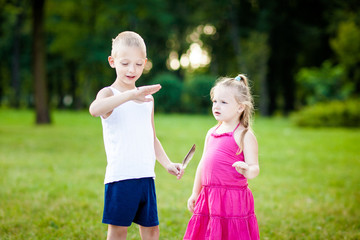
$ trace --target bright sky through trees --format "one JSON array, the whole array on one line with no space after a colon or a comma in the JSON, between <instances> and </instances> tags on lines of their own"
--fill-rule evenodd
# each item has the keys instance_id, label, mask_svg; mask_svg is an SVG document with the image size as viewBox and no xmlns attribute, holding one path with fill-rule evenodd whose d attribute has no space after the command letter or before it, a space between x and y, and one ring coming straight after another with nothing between
<instances>
[{"instance_id":1,"label":"bright sky through trees","mask_svg":"<svg viewBox=\"0 0 360 240\"><path fill-rule=\"evenodd\" d=\"M204 67L210 64L211 60L210 54L206 49L202 48L203 43L200 39L202 34L209 35L214 35L216 32L216 28L212 25L209 24L205 25L198 25L192 33L188 35L187 40L190 44L189 48L186 52L181 54L181 58L175 50L170 52L168 60L167 65L170 70L177 70L181 67L185 69L192 68L190 69L195 69L200 67Z\"/></svg>"}]
</instances>

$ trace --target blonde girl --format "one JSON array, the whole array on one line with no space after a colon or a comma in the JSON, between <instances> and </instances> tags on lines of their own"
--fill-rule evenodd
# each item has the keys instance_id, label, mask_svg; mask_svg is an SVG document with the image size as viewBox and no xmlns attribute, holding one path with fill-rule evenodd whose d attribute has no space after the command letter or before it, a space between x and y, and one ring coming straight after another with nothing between
<instances>
[{"instance_id":1,"label":"blonde girl","mask_svg":"<svg viewBox=\"0 0 360 240\"><path fill-rule=\"evenodd\" d=\"M254 211L254 201L252 193L248 186L247 179L255 178L259 174L258 151L258 146L256 138L251 128L251 119L253 111L253 101L246 75L241 74L234 78L223 77L219 79L211 90L211 98L213 103L212 112L218 124L209 130L206 136L203 154L197 169L192 194L188 200L188 208L193 214L188 224L184 238L198 240L204 239L259 240L259 233L257 221Z\"/></svg>"}]
</instances>

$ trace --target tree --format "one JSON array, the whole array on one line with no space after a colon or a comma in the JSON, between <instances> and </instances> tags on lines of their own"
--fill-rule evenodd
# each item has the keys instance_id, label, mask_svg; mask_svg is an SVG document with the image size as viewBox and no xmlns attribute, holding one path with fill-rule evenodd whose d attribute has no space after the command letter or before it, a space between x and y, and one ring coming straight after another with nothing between
<instances>
[{"instance_id":1,"label":"tree","mask_svg":"<svg viewBox=\"0 0 360 240\"><path fill-rule=\"evenodd\" d=\"M333 49L337 55L340 63L346 69L348 77L348 81L354 83L356 93L359 94L360 92L360 27L356 25L355 21L348 20L348 21L340 23L338 29L336 38L331 39L330 43Z\"/></svg>"},{"instance_id":2,"label":"tree","mask_svg":"<svg viewBox=\"0 0 360 240\"><path fill-rule=\"evenodd\" d=\"M44 32L44 10L45 0L32 0L33 20L33 65L34 87L35 106L36 112L36 124L50 124L50 119L48 99L46 79L45 53Z\"/></svg>"}]
</instances>

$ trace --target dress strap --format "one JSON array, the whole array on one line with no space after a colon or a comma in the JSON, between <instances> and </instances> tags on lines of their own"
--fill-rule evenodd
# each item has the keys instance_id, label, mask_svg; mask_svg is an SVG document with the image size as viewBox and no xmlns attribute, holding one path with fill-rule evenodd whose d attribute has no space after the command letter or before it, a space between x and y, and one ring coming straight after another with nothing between
<instances>
[{"instance_id":1,"label":"dress strap","mask_svg":"<svg viewBox=\"0 0 360 240\"><path fill-rule=\"evenodd\" d=\"M222 123L220 123L214 130L213 132L217 132L215 131L220 127Z\"/></svg>"},{"instance_id":2,"label":"dress strap","mask_svg":"<svg viewBox=\"0 0 360 240\"><path fill-rule=\"evenodd\" d=\"M239 126L240 126L240 121L237 126L235 128L232 133L234 133Z\"/></svg>"}]
</instances>

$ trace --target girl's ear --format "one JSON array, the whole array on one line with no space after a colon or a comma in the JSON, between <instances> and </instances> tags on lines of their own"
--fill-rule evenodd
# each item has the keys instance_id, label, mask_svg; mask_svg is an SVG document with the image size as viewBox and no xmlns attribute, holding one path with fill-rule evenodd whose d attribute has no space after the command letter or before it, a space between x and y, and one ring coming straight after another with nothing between
<instances>
[{"instance_id":1,"label":"girl's ear","mask_svg":"<svg viewBox=\"0 0 360 240\"><path fill-rule=\"evenodd\" d=\"M115 61L113 57L111 56L109 56L108 59L109 65L113 68L115 68L115 62L113 61Z\"/></svg>"},{"instance_id":2,"label":"girl's ear","mask_svg":"<svg viewBox=\"0 0 360 240\"><path fill-rule=\"evenodd\" d=\"M244 111L245 107L243 104L239 104L238 111L238 113L242 113Z\"/></svg>"}]
</instances>

